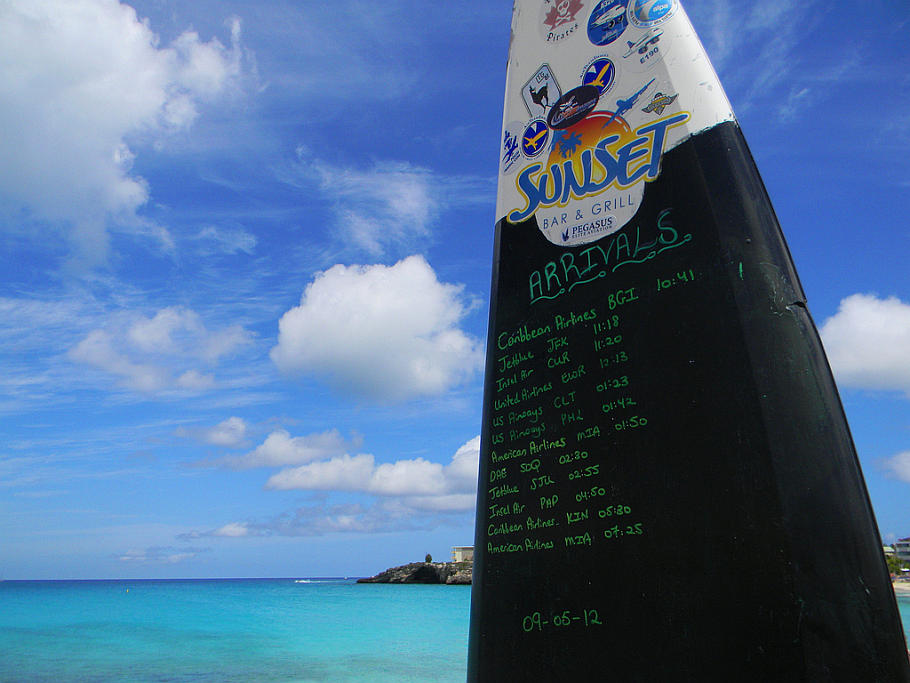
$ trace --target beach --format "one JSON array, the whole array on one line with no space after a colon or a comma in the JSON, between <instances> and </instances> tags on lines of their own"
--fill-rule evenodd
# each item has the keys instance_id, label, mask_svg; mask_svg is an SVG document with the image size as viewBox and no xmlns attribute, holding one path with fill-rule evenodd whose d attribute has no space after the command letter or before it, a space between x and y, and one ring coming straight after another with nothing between
<instances>
[{"instance_id":1,"label":"beach","mask_svg":"<svg viewBox=\"0 0 910 683\"><path fill-rule=\"evenodd\" d=\"M910 580L898 580L892 582L894 592L897 597L910 597Z\"/></svg>"}]
</instances>

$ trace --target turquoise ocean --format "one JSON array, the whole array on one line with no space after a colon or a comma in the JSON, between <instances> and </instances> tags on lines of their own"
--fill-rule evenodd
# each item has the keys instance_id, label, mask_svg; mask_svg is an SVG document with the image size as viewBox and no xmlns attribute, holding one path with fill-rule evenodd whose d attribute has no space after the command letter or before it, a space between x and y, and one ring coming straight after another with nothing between
<instances>
[{"instance_id":1,"label":"turquoise ocean","mask_svg":"<svg viewBox=\"0 0 910 683\"><path fill-rule=\"evenodd\" d=\"M100 683L110 681L202 682L257 681L341 683L464 682L465 678L470 596L469 586L444 586L359 584L347 579L270 579L262 580L70 581L0 581L0 682ZM910 634L910 598L898 599L905 630Z\"/></svg>"}]
</instances>

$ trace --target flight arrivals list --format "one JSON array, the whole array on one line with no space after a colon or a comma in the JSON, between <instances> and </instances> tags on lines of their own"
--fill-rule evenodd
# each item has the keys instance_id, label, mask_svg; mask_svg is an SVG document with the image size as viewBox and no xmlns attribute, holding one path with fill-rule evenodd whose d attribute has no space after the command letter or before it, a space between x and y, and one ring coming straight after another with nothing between
<instances>
[{"instance_id":1,"label":"flight arrivals list","mask_svg":"<svg viewBox=\"0 0 910 683\"><path fill-rule=\"evenodd\" d=\"M672 639L675 616L662 625L617 614L654 614L673 599L674 610L694 623L722 624L736 620L734 601L721 591L713 608L695 596L712 594L706 587L720 576L734 574L741 559L727 541L736 536L753 549L773 536L764 519L775 519L773 485L766 476L737 467L743 441L750 441L761 461L763 431L741 327L725 317L733 314L729 263L720 258L715 225L694 220L684 182L676 182L680 194L654 192L635 221L599 241L569 248L552 245L533 224L500 223L488 350L478 508L475 623L490 624L496 638L477 637L478 658L491 671L507 665L510 648L527 650L529 672L610 642L614 652L632 652L644 633ZM656 558L712 558L682 585L655 566ZM571 668L551 671L556 676L600 666L578 655ZM710 495L723 489L748 491L746 495ZM771 588L786 594L772 571ZM755 505L773 513L762 518Z\"/></svg>"},{"instance_id":2,"label":"flight arrivals list","mask_svg":"<svg viewBox=\"0 0 910 683\"><path fill-rule=\"evenodd\" d=\"M647 428L647 406L635 392L635 376L629 349L623 342L623 312L641 300L635 286L611 293L602 304L579 311L569 311L497 335L496 386L488 483L490 496L487 552L491 554L552 549L557 546L585 545L644 533L641 521L634 517L632 507L617 498L616 488L606 481L601 454L605 444L614 443L613 434ZM570 498L560 497L564 482L574 483Z\"/></svg>"},{"instance_id":3,"label":"flight arrivals list","mask_svg":"<svg viewBox=\"0 0 910 683\"><path fill-rule=\"evenodd\" d=\"M491 343L488 453L484 454L488 467L485 482L487 497L486 553L489 557L517 553L544 553L634 542L649 533L649 502L626 484L624 456L640 450L636 445L646 442L656 413L664 410L650 397L653 378L647 376L654 342L642 339L657 326L652 309L663 300L677 301L694 292L705 275L689 265L686 249L693 237L674 228L672 211L661 212L650 226L633 226L610 239L570 250L548 249L540 239L541 259L517 259L524 266L503 277L500 284L512 283L513 292L499 291L501 301L523 300L524 308L518 316L502 303ZM667 344L680 345L675 333L663 336Z\"/></svg>"},{"instance_id":4,"label":"flight arrivals list","mask_svg":"<svg viewBox=\"0 0 910 683\"><path fill-rule=\"evenodd\" d=\"M790 672L801 672L809 651L812 671L825 671L827 658L843 658L850 674L864 675L877 659L849 655L852 651L817 640L833 623L882 617L882 633L897 633L886 583L878 584L879 558L867 501L829 373L787 259L786 250L769 211L755 229L738 227L751 219L737 191L706 195L699 174L684 172L686 162L695 154L708 163L710 151L736 149L740 134L730 123L665 154L661 178L652 184L634 220L595 242L568 246L552 244L535 221L497 223L481 442L468 680L602 680L604 668L618 672L616 680L720 680L729 669L745 662L752 668L739 680L789 680ZM866 545L870 564L856 570L865 579L843 582L831 564L820 569L794 537L828 538L833 548L840 533ZM841 582L852 598L836 605L814 594L818 576L832 566L830 582ZM847 499L820 494L835 480ZM661 643L643 662L643 644Z\"/></svg>"}]
</instances>

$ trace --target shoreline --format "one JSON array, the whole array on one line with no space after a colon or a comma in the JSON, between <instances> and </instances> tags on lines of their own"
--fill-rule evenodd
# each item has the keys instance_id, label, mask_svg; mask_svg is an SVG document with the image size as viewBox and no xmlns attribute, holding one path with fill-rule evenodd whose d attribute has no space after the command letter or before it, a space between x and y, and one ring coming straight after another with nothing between
<instances>
[{"instance_id":1,"label":"shoreline","mask_svg":"<svg viewBox=\"0 0 910 683\"><path fill-rule=\"evenodd\" d=\"M892 586L896 597L910 597L910 581L901 580L897 581L892 581Z\"/></svg>"}]
</instances>

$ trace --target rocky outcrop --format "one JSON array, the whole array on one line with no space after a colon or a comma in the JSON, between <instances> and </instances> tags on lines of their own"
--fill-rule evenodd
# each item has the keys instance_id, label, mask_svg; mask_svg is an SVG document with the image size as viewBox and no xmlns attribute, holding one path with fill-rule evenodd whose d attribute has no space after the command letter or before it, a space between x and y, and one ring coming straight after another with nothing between
<instances>
[{"instance_id":1,"label":"rocky outcrop","mask_svg":"<svg viewBox=\"0 0 910 683\"><path fill-rule=\"evenodd\" d=\"M472 565L468 562L457 563L451 562L442 563L422 562L417 562L388 569L372 577L358 579L358 583L397 583L428 584L451 584L470 585L472 578Z\"/></svg>"}]
</instances>

